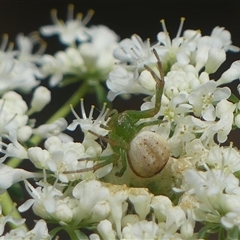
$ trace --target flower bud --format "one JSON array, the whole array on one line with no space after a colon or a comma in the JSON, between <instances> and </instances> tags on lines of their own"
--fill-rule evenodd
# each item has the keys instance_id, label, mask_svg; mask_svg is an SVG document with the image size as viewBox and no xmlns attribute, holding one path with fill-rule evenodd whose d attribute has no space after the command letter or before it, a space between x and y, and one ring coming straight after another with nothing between
<instances>
[{"instance_id":1,"label":"flower bud","mask_svg":"<svg viewBox=\"0 0 240 240\"><path fill-rule=\"evenodd\" d=\"M50 102L51 98L51 93L46 87L40 86L34 91L32 102L31 100L31 107L33 112L38 112L40 111Z\"/></svg>"},{"instance_id":2,"label":"flower bud","mask_svg":"<svg viewBox=\"0 0 240 240\"><path fill-rule=\"evenodd\" d=\"M240 78L240 60L233 62L228 70L225 71L217 82L217 84L218 86L222 84L226 84L232 82L232 81Z\"/></svg>"},{"instance_id":3,"label":"flower bud","mask_svg":"<svg viewBox=\"0 0 240 240\"><path fill-rule=\"evenodd\" d=\"M209 50L208 57L207 61L205 65L205 71L209 73L214 73L226 59L226 54L224 50L224 49L213 48Z\"/></svg>"},{"instance_id":4,"label":"flower bud","mask_svg":"<svg viewBox=\"0 0 240 240\"><path fill-rule=\"evenodd\" d=\"M113 229L112 230L112 225L110 221L106 220L101 221L98 225L97 228L97 229L100 234L103 240L104 239L115 239L115 235L116 235Z\"/></svg>"}]
</instances>

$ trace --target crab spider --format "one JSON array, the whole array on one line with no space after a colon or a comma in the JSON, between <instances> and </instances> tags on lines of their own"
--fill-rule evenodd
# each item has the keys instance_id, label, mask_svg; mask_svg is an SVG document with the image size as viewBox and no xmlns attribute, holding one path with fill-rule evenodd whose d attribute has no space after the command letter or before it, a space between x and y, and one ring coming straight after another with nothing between
<instances>
[{"instance_id":1,"label":"crab spider","mask_svg":"<svg viewBox=\"0 0 240 240\"><path fill-rule=\"evenodd\" d=\"M156 89L155 106L151 109L142 111L132 110L127 110L121 113L119 113L114 109L110 111L104 118L110 118L106 125L107 126L100 126L108 130L109 130L108 137L102 136L92 131L89 132L111 145L113 154L106 156L101 156L97 158L91 158L79 159L82 160L88 160L97 161L98 163L92 167L80 170L63 172L66 174L73 173L77 173L89 171L94 171L111 163L116 164L120 159L122 162L122 167L119 172L116 173L116 176L122 176L127 168L127 160L133 172L138 176L144 178L148 178L156 175L163 169L169 159L170 153L169 147L167 141L163 139L160 135L150 131L141 130L145 127L151 125L159 124L159 120L137 124L140 119L149 118L155 116L158 112L161 106L161 102L164 86L164 76L161 62L155 49L152 50L157 60L157 67L160 74L160 78L149 66L145 65L143 66L150 72L156 83Z\"/></svg>"}]
</instances>

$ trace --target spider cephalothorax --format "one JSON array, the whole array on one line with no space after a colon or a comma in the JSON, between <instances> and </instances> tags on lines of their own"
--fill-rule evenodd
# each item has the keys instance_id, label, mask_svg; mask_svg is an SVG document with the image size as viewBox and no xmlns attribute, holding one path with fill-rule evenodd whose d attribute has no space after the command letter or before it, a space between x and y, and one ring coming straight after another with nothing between
<instances>
[{"instance_id":1,"label":"spider cephalothorax","mask_svg":"<svg viewBox=\"0 0 240 240\"><path fill-rule=\"evenodd\" d=\"M168 161L170 154L168 143L160 135L150 131L144 131L143 128L150 125L160 124L159 120L137 124L141 119L154 117L158 112L160 108L164 85L164 76L162 66L157 53L154 49L153 52L157 59L157 67L159 71L160 77L149 67L145 65L144 67L150 72L156 83L155 107L151 109L142 111L132 110L127 110L119 114L116 109L109 111L105 118L109 118L108 124L101 126L109 131L107 138L92 131L88 131L96 136L110 145L113 151L113 154L106 156L101 156L95 159L91 158L87 158L84 160L90 160L97 161L97 164L90 168L78 170L75 172L83 172L92 170L95 171L98 169L111 163L116 163L120 158L122 162L122 167L120 171L115 174L118 176L122 176L126 169L128 160L129 165L134 173L139 176L145 178L152 177L161 171ZM69 171L64 173L74 173Z\"/></svg>"}]
</instances>

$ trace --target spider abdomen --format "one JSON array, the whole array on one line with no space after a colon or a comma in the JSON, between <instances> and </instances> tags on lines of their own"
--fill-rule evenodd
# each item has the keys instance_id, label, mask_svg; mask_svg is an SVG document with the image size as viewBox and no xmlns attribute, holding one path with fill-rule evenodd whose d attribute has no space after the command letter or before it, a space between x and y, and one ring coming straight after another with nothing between
<instances>
[{"instance_id":1,"label":"spider abdomen","mask_svg":"<svg viewBox=\"0 0 240 240\"><path fill-rule=\"evenodd\" d=\"M170 156L170 151L168 142L158 134L150 131L143 131L138 134L132 139L128 153L128 161L130 166L132 170L137 176L145 178L153 177L157 174L163 169L167 162Z\"/></svg>"}]
</instances>

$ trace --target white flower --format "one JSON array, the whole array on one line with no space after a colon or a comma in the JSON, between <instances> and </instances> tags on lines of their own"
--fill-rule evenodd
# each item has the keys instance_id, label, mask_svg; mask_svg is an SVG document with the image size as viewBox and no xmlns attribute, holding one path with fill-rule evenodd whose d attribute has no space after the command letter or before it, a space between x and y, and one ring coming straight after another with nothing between
<instances>
[{"instance_id":1,"label":"white flower","mask_svg":"<svg viewBox=\"0 0 240 240\"><path fill-rule=\"evenodd\" d=\"M221 223L227 230L229 229L233 229L235 227L239 228L238 229L239 232L240 230L240 221L239 212L237 211L235 212L230 212L226 214L226 215L221 218Z\"/></svg>"},{"instance_id":2,"label":"white flower","mask_svg":"<svg viewBox=\"0 0 240 240\"><path fill-rule=\"evenodd\" d=\"M223 216L228 212L240 207L233 207L239 205L240 193L239 180L232 174L226 174L221 170L209 170L205 164L207 171L206 172L202 172L194 170L189 170L186 172L184 180L182 185L182 189L192 195L200 205L194 211L194 216L195 220L200 221L206 221L211 222L220 223L221 216Z\"/></svg>"},{"instance_id":3,"label":"white flower","mask_svg":"<svg viewBox=\"0 0 240 240\"><path fill-rule=\"evenodd\" d=\"M0 64L0 76L1 82L0 93L2 94L7 91L16 89L22 92L28 92L30 91L39 84L38 79L43 77L39 69L39 65L41 65L41 57L45 49L45 45L40 39L36 33L34 33L28 37L21 34L17 35L17 45L19 50L12 51L12 55L9 50L8 53L4 53L0 54L1 63ZM32 53L33 49L38 44L40 45L39 49L34 53Z\"/></svg>"},{"instance_id":4,"label":"white flower","mask_svg":"<svg viewBox=\"0 0 240 240\"><path fill-rule=\"evenodd\" d=\"M176 118L175 123L176 125L174 129L173 134L168 140L172 154L176 157L181 155L184 154L186 146L190 143L189 142L196 138L195 132L196 130L196 126L193 122L191 116L185 116L187 117L182 116ZM158 131L160 134L160 129Z\"/></svg>"},{"instance_id":5,"label":"white flower","mask_svg":"<svg viewBox=\"0 0 240 240\"><path fill-rule=\"evenodd\" d=\"M202 72L199 76L199 73L196 68L192 65L182 65L178 63L175 63L165 77L165 86L164 91L165 95L169 98L171 98L175 96L179 93L184 91L185 92L190 93L195 89L201 85L209 81L209 76L206 72Z\"/></svg>"},{"instance_id":6,"label":"white flower","mask_svg":"<svg viewBox=\"0 0 240 240\"><path fill-rule=\"evenodd\" d=\"M205 147L207 145L211 146L216 144L214 140L214 135L217 134L217 140L220 144L226 141L229 133L232 129L233 119L233 113L230 111L228 111L227 114L223 114L220 119L220 120L216 122L216 121L211 122L201 121L201 120L194 117L192 117L192 120L198 129L197 128L196 132L201 133L200 140L204 143Z\"/></svg>"},{"instance_id":7,"label":"white flower","mask_svg":"<svg viewBox=\"0 0 240 240\"><path fill-rule=\"evenodd\" d=\"M231 51L237 52L239 51L239 47L238 47L231 45L232 41L231 40L231 33L223 27L220 27L218 26L214 28L211 33L211 38L212 44L213 46L217 46L218 48L222 48L226 51L230 50Z\"/></svg>"},{"instance_id":8,"label":"white flower","mask_svg":"<svg viewBox=\"0 0 240 240\"><path fill-rule=\"evenodd\" d=\"M189 63L190 61L190 55L196 48L196 40L201 36L200 31L187 30L183 33L183 37L180 37L180 36L182 32L183 25L185 18L181 18L179 28L175 38L171 39L168 32L166 27L165 22L162 18L161 22L163 30L163 32L159 32L157 36L158 42L159 43L155 45L157 46L153 46L157 51L163 63L164 69L166 69L170 66L176 62L178 62L185 65Z\"/></svg>"},{"instance_id":9,"label":"white flower","mask_svg":"<svg viewBox=\"0 0 240 240\"><path fill-rule=\"evenodd\" d=\"M103 220L98 224L97 229L99 233L103 239L109 239L113 240L116 239L116 233L113 229L112 227L112 223L110 221L106 220Z\"/></svg>"},{"instance_id":10,"label":"white flower","mask_svg":"<svg viewBox=\"0 0 240 240\"><path fill-rule=\"evenodd\" d=\"M60 181L64 182L73 181L80 178L84 176L91 176L93 175L92 171L86 172L80 174L75 171L79 170L94 166L92 161L77 161L80 159L85 157L89 157L85 152L84 146L80 143L68 142L64 143L57 137L54 136L49 138L45 142L45 147L48 151L51 157L46 161L47 169L55 173L56 177L58 177ZM66 174L64 173L71 170L72 174Z\"/></svg>"},{"instance_id":11,"label":"white flower","mask_svg":"<svg viewBox=\"0 0 240 240\"><path fill-rule=\"evenodd\" d=\"M150 240L159 239L159 235L158 234L159 228L157 224L153 221L152 221L143 220L133 224L129 224L125 227L124 227L122 231L123 233L123 238L126 239L137 239Z\"/></svg>"},{"instance_id":12,"label":"white flower","mask_svg":"<svg viewBox=\"0 0 240 240\"><path fill-rule=\"evenodd\" d=\"M81 112L82 118L79 117L73 108L72 107L72 111L74 115L76 118L68 127L67 129L69 130L73 130L79 125L84 133L86 138L91 137L89 138L95 139L98 137L93 135L94 134L89 133L89 130L99 135L105 136L108 132L109 131L101 127L101 125L106 125L108 119L109 118L105 119L109 110L110 109L106 109L106 104L104 104L102 109L98 117L94 120L93 121L93 116L94 106L92 106L88 117L87 117L84 106L83 99L81 99Z\"/></svg>"},{"instance_id":13,"label":"white flower","mask_svg":"<svg viewBox=\"0 0 240 240\"><path fill-rule=\"evenodd\" d=\"M218 88L217 89L217 85L215 81L210 81L204 84L203 84L189 94L189 103L193 105L193 111L196 116L201 117L208 121L214 121L216 117L216 111L213 104L215 104L219 102L224 99L226 99L231 95L231 91L228 87Z\"/></svg>"},{"instance_id":14,"label":"white flower","mask_svg":"<svg viewBox=\"0 0 240 240\"><path fill-rule=\"evenodd\" d=\"M40 69L41 73L47 77L47 76L51 75L49 80L50 86L56 86L63 78L65 66L64 65L58 58L51 55L47 54L46 53L43 57L42 55L41 63L41 67Z\"/></svg>"},{"instance_id":15,"label":"white flower","mask_svg":"<svg viewBox=\"0 0 240 240\"><path fill-rule=\"evenodd\" d=\"M69 4L68 9L68 13L66 22L64 24L64 21L57 18L57 10L55 9L54 8L51 12L52 22L53 20L54 25L50 25L41 27L40 30L41 33L46 36L50 36L56 34L58 34L61 42L67 45L70 45L75 43L75 41L84 41L88 40L89 36L88 37L87 29L85 26L89 21L94 13L93 9L88 11L86 18L81 18L83 17L81 13L78 13L76 19L73 18L74 6L75 5Z\"/></svg>"},{"instance_id":16,"label":"white flower","mask_svg":"<svg viewBox=\"0 0 240 240\"><path fill-rule=\"evenodd\" d=\"M60 118L49 124L44 124L39 126L38 128L34 129L33 130L34 133L38 135L42 138L45 139L50 137L51 136L59 136L64 142L71 141L71 137L66 134L62 133L67 127L68 125L67 121L63 118Z\"/></svg>"},{"instance_id":17,"label":"white flower","mask_svg":"<svg viewBox=\"0 0 240 240\"><path fill-rule=\"evenodd\" d=\"M158 195L153 197L150 205L151 207L154 211L154 215L160 223L166 220L166 216L168 211L173 207L173 205L171 201L168 197L162 195Z\"/></svg>"},{"instance_id":18,"label":"white flower","mask_svg":"<svg viewBox=\"0 0 240 240\"><path fill-rule=\"evenodd\" d=\"M233 173L239 171L240 169L240 155L239 151L231 146L227 147L214 146L209 150L209 154L206 158L206 164L207 162L210 166L214 166L215 169L224 169L224 171Z\"/></svg>"},{"instance_id":19,"label":"white flower","mask_svg":"<svg viewBox=\"0 0 240 240\"><path fill-rule=\"evenodd\" d=\"M106 26L102 25L97 25L99 26L92 26L90 27L88 32L90 37L91 37L91 42L97 50L101 52L105 52L107 50L112 50L114 49L112 48L117 46L118 37L119 38L114 31L113 31Z\"/></svg>"},{"instance_id":20,"label":"white flower","mask_svg":"<svg viewBox=\"0 0 240 240\"><path fill-rule=\"evenodd\" d=\"M157 61L155 59L151 50L150 45L149 39L145 42L142 41L141 37L136 34L135 34L131 36L131 39L127 38L123 40L119 43L119 47L115 49L113 53L114 57L121 61L119 62L127 65L125 67L128 68L133 69L134 74L134 78L136 78L141 71L143 70L144 66L144 64L149 65L149 63L153 63ZM128 66L127 63L130 63L130 66Z\"/></svg>"},{"instance_id":21,"label":"white flower","mask_svg":"<svg viewBox=\"0 0 240 240\"><path fill-rule=\"evenodd\" d=\"M231 41L231 36L229 32L223 28L217 27L215 27L212 32L210 36L204 36L198 39L197 43L197 47L195 59L196 63L196 67L199 71L205 64L207 68L206 72L207 71L214 72L225 60L225 56L224 52L230 50L235 52L239 51L239 48L229 44L233 43ZM216 54L217 52L217 56L213 56ZM212 60L214 60L214 64L213 62Z\"/></svg>"},{"instance_id":22,"label":"white flower","mask_svg":"<svg viewBox=\"0 0 240 240\"><path fill-rule=\"evenodd\" d=\"M130 188L129 193L129 199L134 206L134 208L140 219L143 220L145 219L147 215L150 211L150 204L152 196L146 189L138 188Z\"/></svg>"},{"instance_id":23,"label":"white flower","mask_svg":"<svg viewBox=\"0 0 240 240\"><path fill-rule=\"evenodd\" d=\"M48 230L46 222L42 219L40 220L38 220L33 229L29 231L24 227L20 227L16 229L13 229L9 232L4 235L5 236L0 237L1 240L23 239L26 240L40 240L38 239L45 240L50 240L51 238L52 237L48 234Z\"/></svg>"},{"instance_id":24,"label":"white flower","mask_svg":"<svg viewBox=\"0 0 240 240\"><path fill-rule=\"evenodd\" d=\"M114 70L109 73L109 76L106 83L110 91L108 92L108 96L107 96L110 101L114 100L115 97L120 94L125 94L125 95L133 93L140 93L147 94L151 93L148 89L144 88L137 79L135 79L132 72L128 71L123 67L121 66L117 66Z\"/></svg>"},{"instance_id":25,"label":"white flower","mask_svg":"<svg viewBox=\"0 0 240 240\"><path fill-rule=\"evenodd\" d=\"M35 214L43 218L44 219L51 219L55 212L57 208L57 200L64 194L54 186L51 185L47 183L41 182L37 183L42 186L35 188L27 181L25 180L24 182L27 190L31 197L33 198L28 200L17 209L21 212L23 212L27 210L32 206L32 208Z\"/></svg>"},{"instance_id":26,"label":"white flower","mask_svg":"<svg viewBox=\"0 0 240 240\"><path fill-rule=\"evenodd\" d=\"M8 141L9 139L11 142L7 144L3 142L0 141L1 151L2 154L4 154L4 156L0 158L0 162L6 161L5 160L9 157L14 157L20 159L24 159L27 157L26 150L17 140L16 132L15 129L13 129L9 131Z\"/></svg>"},{"instance_id":27,"label":"white flower","mask_svg":"<svg viewBox=\"0 0 240 240\"><path fill-rule=\"evenodd\" d=\"M18 48L17 54L17 58L20 62L29 66L30 67L35 69L37 75L39 74L38 69L35 63L41 63L41 57L44 52L46 48L46 44L39 36L35 31L28 36L24 36L23 34L18 34L16 39L16 43ZM40 47L33 53L33 51L36 47L36 46Z\"/></svg>"},{"instance_id":28,"label":"white flower","mask_svg":"<svg viewBox=\"0 0 240 240\"><path fill-rule=\"evenodd\" d=\"M11 216L13 209L12 210L8 215L4 216L2 210L2 204L0 204L0 236L3 234L6 223L12 223L16 226L18 226L22 225L25 221L25 219L17 219ZM1 240L1 237L0 238Z\"/></svg>"},{"instance_id":29,"label":"white flower","mask_svg":"<svg viewBox=\"0 0 240 240\"><path fill-rule=\"evenodd\" d=\"M45 146L46 150L42 150L41 148L37 147L33 147L28 149L28 156L31 161L39 168L48 170L54 173L56 178L60 180L61 182L66 183L70 181L74 181L78 179L89 179L100 178L108 174L112 167L112 164L109 164L99 169L94 171L94 165L98 164L97 160L102 151L101 146L96 142L90 139L83 142L83 144L76 142L69 141L67 142L62 142L60 138L55 136L53 136L48 138L45 142Z\"/></svg>"},{"instance_id":30,"label":"white flower","mask_svg":"<svg viewBox=\"0 0 240 240\"><path fill-rule=\"evenodd\" d=\"M95 218L99 220L104 220L105 216L105 214L96 216L98 215L95 213L101 213L98 211L96 212L96 206L97 208L98 204L102 204L105 203L107 207L108 204L109 206L108 200L110 196L109 189L106 187L102 186L101 182L95 180L92 180L88 181L83 181L77 184L74 188L72 192L73 196L79 201L78 204L78 208L80 215L79 213L78 219L79 223L82 220L94 221L93 217L92 219L92 214L96 214ZM99 219L100 217L102 215L103 219Z\"/></svg>"},{"instance_id":31,"label":"white flower","mask_svg":"<svg viewBox=\"0 0 240 240\"><path fill-rule=\"evenodd\" d=\"M40 173L34 173L18 168L13 168L1 163L0 164L0 194L4 193L5 191L15 183L22 181L29 178L35 178L42 177L42 174Z\"/></svg>"},{"instance_id":32,"label":"white flower","mask_svg":"<svg viewBox=\"0 0 240 240\"><path fill-rule=\"evenodd\" d=\"M17 130L18 128L26 125L28 120L28 116L26 114L27 108L28 108L26 103L18 93L11 91L6 93L5 93L0 101L0 117L1 115L0 122L0 134L4 133L8 134L9 131L14 129ZM17 102L18 104L15 103Z\"/></svg>"},{"instance_id":33,"label":"white flower","mask_svg":"<svg viewBox=\"0 0 240 240\"><path fill-rule=\"evenodd\" d=\"M48 55L43 55L41 63L41 70L42 74L46 76L50 76L50 83L52 87L59 84L65 85L72 82L76 81L80 81L84 79L91 86L95 84L100 81L105 81L108 75L109 71L113 69L115 62L115 60L112 54L113 49L117 46L117 38L116 34L105 26L95 26L90 28L88 33L89 37L88 41L77 45L67 47L64 51L58 51L54 56Z\"/></svg>"}]
</instances>

